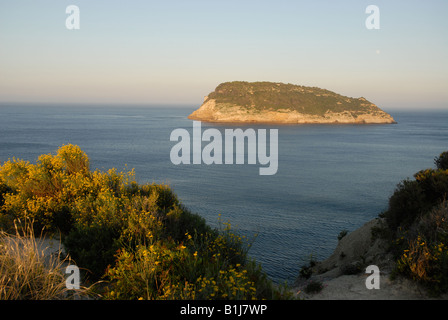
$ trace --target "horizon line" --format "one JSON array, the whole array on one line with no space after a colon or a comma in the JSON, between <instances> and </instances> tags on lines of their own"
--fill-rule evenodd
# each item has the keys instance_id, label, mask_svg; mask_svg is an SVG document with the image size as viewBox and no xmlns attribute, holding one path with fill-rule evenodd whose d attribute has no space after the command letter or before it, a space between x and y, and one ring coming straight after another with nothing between
<instances>
[{"instance_id":1,"label":"horizon line","mask_svg":"<svg viewBox=\"0 0 448 320\"><path fill-rule=\"evenodd\" d=\"M168 102L90 102L86 101L74 102L56 102L34 101L31 102L27 101L0 101L0 107L13 106L21 106L40 107L44 106L53 107L121 107L132 107L149 108L164 107L171 108L169 107L186 108L199 108L203 103L184 102L180 103ZM416 112L437 111L448 111L448 104L445 106L431 106L423 108L413 107L407 107L391 106L386 108L380 107L383 111L391 112L398 111L412 111Z\"/></svg>"}]
</instances>

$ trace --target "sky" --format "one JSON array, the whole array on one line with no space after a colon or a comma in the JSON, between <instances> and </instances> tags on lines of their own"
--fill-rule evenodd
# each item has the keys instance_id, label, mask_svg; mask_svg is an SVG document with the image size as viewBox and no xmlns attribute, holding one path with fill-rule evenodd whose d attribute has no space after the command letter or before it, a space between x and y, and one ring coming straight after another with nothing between
<instances>
[{"instance_id":1,"label":"sky","mask_svg":"<svg viewBox=\"0 0 448 320\"><path fill-rule=\"evenodd\" d=\"M364 97L384 109L413 109L448 108L448 1L381 0L317 0L313 1L285 0L177 0L160 1L136 0L0 0L0 102L131 104L153 105L157 104L199 106L205 96L214 90L220 83L228 81L272 81L324 88L351 97ZM72 4L79 8L79 29L68 29L66 8ZM379 10L379 29L367 29L366 20L371 15L365 11L368 5L376 5Z\"/></svg>"}]
</instances>

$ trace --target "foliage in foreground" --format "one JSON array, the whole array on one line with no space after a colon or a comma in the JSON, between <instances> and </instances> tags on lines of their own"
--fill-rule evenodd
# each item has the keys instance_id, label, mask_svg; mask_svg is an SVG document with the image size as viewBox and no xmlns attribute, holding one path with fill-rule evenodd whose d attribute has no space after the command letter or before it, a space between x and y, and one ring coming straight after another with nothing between
<instances>
[{"instance_id":1,"label":"foliage in foreground","mask_svg":"<svg viewBox=\"0 0 448 320\"><path fill-rule=\"evenodd\" d=\"M44 229L48 232L60 233L65 248L80 268L88 270L85 277L91 281L104 280L109 283L102 293L104 298L111 299L262 299L288 298L287 290L276 288L262 271L259 265L248 257L249 241L231 232L229 224L223 222L220 230L213 229L206 224L204 219L183 207L169 186L157 184L138 184L134 178L134 172L118 172L115 168L106 172L90 170L88 157L78 146L66 145L59 149L55 155L50 154L40 156L36 164L14 159L5 162L0 168L0 229L10 232L14 230L14 220L34 221L34 229L38 232Z\"/></svg>"},{"instance_id":2,"label":"foliage in foreground","mask_svg":"<svg viewBox=\"0 0 448 320\"><path fill-rule=\"evenodd\" d=\"M9 234L0 230L0 300L33 300L66 299L74 296L66 287L66 280L63 271L64 265L70 261L66 258L61 259L60 255L51 255L46 252L48 249L41 240L35 238L33 230L29 225L21 229L25 232L21 233L17 228L15 234ZM76 298L87 297L87 290L81 287L76 294Z\"/></svg>"},{"instance_id":3,"label":"foliage in foreground","mask_svg":"<svg viewBox=\"0 0 448 320\"><path fill-rule=\"evenodd\" d=\"M434 160L436 168L423 170L416 173L413 180L405 180L400 183L389 201L388 210L381 215L385 220L387 227L381 231L383 236L390 240L392 244L390 249L394 253L397 263L397 272L413 279L426 286L431 294L439 294L448 292L448 202L447 198L448 192L448 152L444 152Z\"/></svg>"}]
</instances>

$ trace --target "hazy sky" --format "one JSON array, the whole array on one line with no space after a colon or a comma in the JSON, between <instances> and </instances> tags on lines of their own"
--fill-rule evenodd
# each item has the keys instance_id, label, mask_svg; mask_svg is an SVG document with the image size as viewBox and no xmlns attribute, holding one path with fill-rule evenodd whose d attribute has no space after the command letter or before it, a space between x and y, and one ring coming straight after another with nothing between
<instances>
[{"instance_id":1,"label":"hazy sky","mask_svg":"<svg viewBox=\"0 0 448 320\"><path fill-rule=\"evenodd\" d=\"M256 81L271 81L321 87L352 97L363 96L385 109L402 108L448 108L448 1L376 0L319 1L207 0L152 1L98 0L0 0L0 102L49 102L72 103L82 102L103 103L186 104L200 106L204 97L220 83L233 80ZM367 5L377 5L380 10L380 30L370 30L365 27ZM80 11L80 30L66 29L66 8L70 5L77 5Z\"/></svg>"}]
</instances>

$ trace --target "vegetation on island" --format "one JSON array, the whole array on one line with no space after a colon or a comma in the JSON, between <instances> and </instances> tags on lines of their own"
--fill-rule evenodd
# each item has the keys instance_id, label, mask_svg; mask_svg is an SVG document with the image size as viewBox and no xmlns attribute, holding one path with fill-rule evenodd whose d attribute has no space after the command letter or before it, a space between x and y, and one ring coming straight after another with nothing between
<instances>
[{"instance_id":1,"label":"vegetation on island","mask_svg":"<svg viewBox=\"0 0 448 320\"><path fill-rule=\"evenodd\" d=\"M407 179L400 182L390 199L388 209L380 215L384 220L384 226L374 231L376 235L387 239L390 246L389 250L393 253L396 263L395 274L409 277L427 288L430 294L437 295L448 292L448 156L448 152L444 152L434 159L435 168L422 170L414 174L414 179Z\"/></svg>"},{"instance_id":2,"label":"vegetation on island","mask_svg":"<svg viewBox=\"0 0 448 320\"><path fill-rule=\"evenodd\" d=\"M248 109L259 111L273 110L276 111L295 111L306 114L323 116L329 109L333 112L342 112L347 111L351 113L355 116L362 114L369 113L375 114L383 111L364 98L352 98L341 95L328 90L315 87L309 87L290 84L267 82L251 82L235 81L220 84L214 92L210 93L204 103L209 99L214 99L219 107L224 108L227 106L239 106Z\"/></svg>"},{"instance_id":3,"label":"vegetation on island","mask_svg":"<svg viewBox=\"0 0 448 320\"><path fill-rule=\"evenodd\" d=\"M84 287L90 285L89 293L95 292L97 298L110 299L282 299L290 297L289 291L273 284L255 261L248 256L251 241L233 232L229 223L220 221L220 228L211 228L202 217L189 211L180 202L169 186L160 184L137 184L134 171L122 172L112 169L106 172L90 170L89 158L77 145L65 145L54 154L41 155L35 164L13 158L0 166L0 227L2 231L0 239L0 299L44 299L67 298L64 280L59 263L48 265L43 257L39 259L28 259L26 252L32 257L41 255L33 244L29 251L5 250L17 239L16 243L36 243L36 235L42 234L59 236L71 260L82 270ZM23 270L24 261L28 261Z\"/></svg>"}]
</instances>

